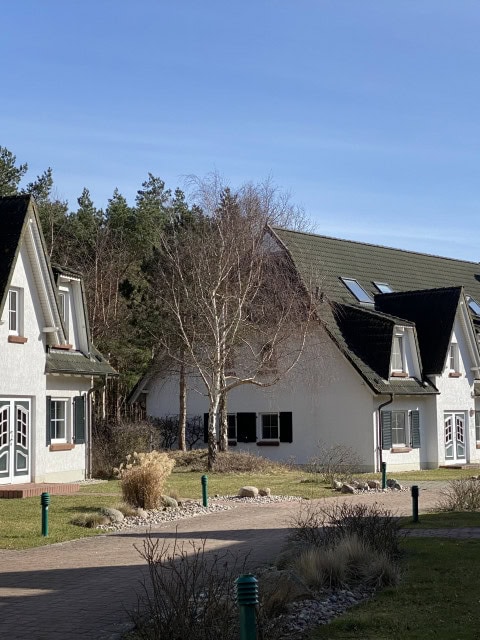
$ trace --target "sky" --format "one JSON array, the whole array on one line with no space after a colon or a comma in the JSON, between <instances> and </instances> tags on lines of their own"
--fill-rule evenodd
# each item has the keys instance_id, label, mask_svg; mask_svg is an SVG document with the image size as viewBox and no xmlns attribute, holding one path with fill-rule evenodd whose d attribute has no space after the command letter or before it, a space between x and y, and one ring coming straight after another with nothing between
<instances>
[{"instance_id":1,"label":"sky","mask_svg":"<svg viewBox=\"0 0 480 640\"><path fill-rule=\"evenodd\" d=\"M3 62L0 95L0 143L29 165L28 181L52 166L57 194L75 208L83 188L87 186L97 207L105 207L116 186L131 204L149 172L163 179L169 188L184 187L186 176L217 172L234 187L248 181L261 182L270 178L306 211L320 234L480 262L480 175L480 3L476 0L140 0L20 0L3 4L0 55Z\"/></svg>"}]
</instances>

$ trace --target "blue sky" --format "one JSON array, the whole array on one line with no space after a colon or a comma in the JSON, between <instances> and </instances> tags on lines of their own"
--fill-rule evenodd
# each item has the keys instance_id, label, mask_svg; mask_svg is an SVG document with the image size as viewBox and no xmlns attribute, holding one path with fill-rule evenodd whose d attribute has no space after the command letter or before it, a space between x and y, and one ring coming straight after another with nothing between
<instances>
[{"instance_id":1,"label":"blue sky","mask_svg":"<svg viewBox=\"0 0 480 640\"><path fill-rule=\"evenodd\" d=\"M232 185L272 178L315 220L317 233L479 261L480 169L480 5L477 0L241 0L178 0L174 2L147 0L21 0L3 5L0 55L4 61L0 105L0 144L15 153L19 162L28 162L30 179L51 165L58 194L76 208L76 199L86 185L98 207L104 207L116 186L131 201L149 171L163 179L169 187L183 186L184 177L217 171Z\"/></svg>"}]
</instances>

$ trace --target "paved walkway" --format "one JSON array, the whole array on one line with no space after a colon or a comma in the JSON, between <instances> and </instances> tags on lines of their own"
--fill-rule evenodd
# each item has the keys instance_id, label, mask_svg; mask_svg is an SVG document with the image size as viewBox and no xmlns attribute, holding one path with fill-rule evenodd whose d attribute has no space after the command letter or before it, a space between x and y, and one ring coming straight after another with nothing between
<instances>
[{"instance_id":1,"label":"paved walkway","mask_svg":"<svg viewBox=\"0 0 480 640\"><path fill-rule=\"evenodd\" d=\"M115 640L130 626L128 612L137 606L137 593L141 591L141 582L147 575L146 565L136 547L142 547L146 531L137 529L105 536L89 538L22 551L0 550L0 637L12 640ZM228 549L234 553L249 555L248 561L251 568L272 561L287 537L292 516L298 508L298 503L282 502L265 505L243 504L231 510L161 525L151 529L152 538L170 542L177 535L179 541L206 541L207 554L212 554L217 550ZM350 502L377 503L399 515L411 515L411 497L409 492L346 496L339 498ZM427 483L420 489L420 512L433 508L438 498L438 484ZM429 534L423 531L421 535L445 535L441 529ZM480 537L480 530L469 529L471 536Z\"/></svg>"}]
</instances>

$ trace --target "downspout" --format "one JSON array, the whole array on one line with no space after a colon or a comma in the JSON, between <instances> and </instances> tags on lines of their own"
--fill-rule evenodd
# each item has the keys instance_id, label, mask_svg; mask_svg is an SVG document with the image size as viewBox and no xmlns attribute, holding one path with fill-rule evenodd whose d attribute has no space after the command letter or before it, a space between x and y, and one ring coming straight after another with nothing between
<instances>
[{"instance_id":1,"label":"downspout","mask_svg":"<svg viewBox=\"0 0 480 640\"><path fill-rule=\"evenodd\" d=\"M392 392L390 395L390 399L383 403L379 405L377 409L378 415L378 422L377 445L377 458L378 466L377 471L381 470L381 465L383 461L382 458L382 423L381 410L386 406L392 403L394 399L394 395Z\"/></svg>"}]
</instances>

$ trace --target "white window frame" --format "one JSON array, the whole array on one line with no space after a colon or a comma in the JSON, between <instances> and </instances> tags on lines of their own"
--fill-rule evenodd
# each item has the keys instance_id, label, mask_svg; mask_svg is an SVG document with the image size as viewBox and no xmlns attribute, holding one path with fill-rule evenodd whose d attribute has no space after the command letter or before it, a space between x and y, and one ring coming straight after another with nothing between
<instances>
[{"instance_id":1,"label":"white window frame","mask_svg":"<svg viewBox=\"0 0 480 640\"><path fill-rule=\"evenodd\" d=\"M69 331L70 307L70 293L68 288L60 287L58 294L59 304L59 311L63 321L66 337L68 341Z\"/></svg>"},{"instance_id":2,"label":"white window frame","mask_svg":"<svg viewBox=\"0 0 480 640\"><path fill-rule=\"evenodd\" d=\"M405 336L403 332L396 330L393 337L392 344L391 367L392 372L399 372L406 373L405 345ZM397 365L400 364L396 360L399 356L401 363L400 369ZM395 347L398 342L398 352Z\"/></svg>"},{"instance_id":3,"label":"white window frame","mask_svg":"<svg viewBox=\"0 0 480 640\"><path fill-rule=\"evenodd\" d=\"M67 443L69 440L69 429L71 421L70 418L71 406L70 399L66 398L52 398L50 400L50 425L49 425L52 444L59 443ZM54 431L53 426L63 421L64 427L64 437L53 437ZM54 405L62 403L64 407L64 417L59 418L53 416L57 414L54 410L54 406ZM56 428L55 431L55 436L56 435Z\"/></svg>"},{"instance_id":4,"label":"white window frame","mask_svg":"<svg viewBox=\"0 0 480 640\"><path fill-rule=\"evenodd\" d=\"M275 441L279 441L280 437L280 417L278 412L265 412L260 414L260 422L261 436L261 440ZM271 425L264 425L264 419L268 417L269 418L275 416L277 422L276 427ZM271 436L266 436L264 429L274 429L277 428L277 436L273 437Z\"/></svg>"},{"instance_id":5,"label":"white window frame","mask_svg":"<svg viewBox=\"0 0 480 640\"><path fill-rule=\"evenodd\" d=\"M448 358L448 366L450 371L457 373L459 372L459 347L457 343L451 342L450 346Z\"/></svg>"},{"instance_id":6,"label":"white window frame","mask_svg":"<svg viewBox=\"0 0 480 640\"><path fill-rule=\"evenodd\" d=\"M8 331L10 335L23 336L23 291L21 288L11 287L8 292ZM15 304L13 304L13 300L15 300Z\"/></svg>"},{"instance_id":7,"label":"white window frame","mask_svg":"<svg viewBox=\"0 0 480 640\"><path fill-rule=\"evenodd\" d=\"M391 413L392 423L391 428L392 448L401 447L406 447L410 446L410 420L411 412L406 410L392 410ZM403 415L404 425L404 441L400 441L396 442L394 435L398 429L395 425L395 421L399 415Z\"/></svg>"}]
</instances>

